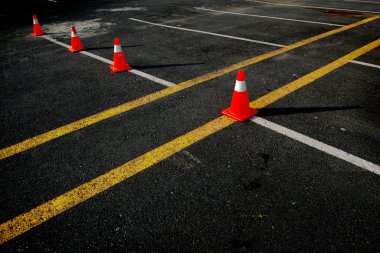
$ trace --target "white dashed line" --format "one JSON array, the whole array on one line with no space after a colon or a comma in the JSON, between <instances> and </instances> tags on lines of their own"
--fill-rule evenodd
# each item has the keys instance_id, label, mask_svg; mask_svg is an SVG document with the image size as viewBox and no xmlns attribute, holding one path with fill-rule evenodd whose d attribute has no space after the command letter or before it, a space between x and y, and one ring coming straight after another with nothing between
<instances>
[{"instance_id":1,"label":"white dashed line","mask_svg":"<svg viewBox=\"0 0 380 253\"><path fill-rule=\"evenodd\" d=\"M262 126L295 140L328 154L352 164L369 171L374 173L380 176L380 166L351 154L326 144L302 134L294 131L290 129L269 121L264 119L260 117L253 117L248 120Z\"/></svg>"},{"instance_id":2,"label":"white dashed line","mask_svg":"<svg viewBox=\"0 0 380 253\"><path fill-rule=\"evenodd\" d=\"M286 18L269 16L257 15L253 14L239 13L234 12L222 11L205 8L195 7L195 9L208 11L220 13L236 15L246 16L263 18L281 20L290 21L306 23L316 24L332 26L341 27L345 25L329 23L313 21L303 20Z\"/></svg>"},{"instance_id":3,"label":"white dashed line","mask_svg":"<svg viewBox=\"0 0 380 253\"><path fill-rule=\"evenodd\" d=\"M380 13L380 12L376 11L361 10L351 9L335 8L316 6L307 6L301 5L287 4L271 2L262 1L254 0L247 0L245 1L260 3L275 5L285 6L298 7L304 8L321 9L333 10L350 11L366 13Z\"/></svg>"},{"instance_id":4,"label":"white dashed line","mask_svg":"<svg viewBox=\"0 0 380 253\"><path fill-rule=\"evenodd\" d=\"M175 85L175 83L170 82L151 75L138 70L133 69L128 71L128 72L144 78L167 87L170 87ZM107 59L89 52L87 51L79 51L81 52L78 52L82 54L111 65L113 64L113 61ZM42 37L49 41L66 48L70 48L70 46L54 39L47 35L43 35L45 36L40 36Z\"/></svg>"}]
</instances>

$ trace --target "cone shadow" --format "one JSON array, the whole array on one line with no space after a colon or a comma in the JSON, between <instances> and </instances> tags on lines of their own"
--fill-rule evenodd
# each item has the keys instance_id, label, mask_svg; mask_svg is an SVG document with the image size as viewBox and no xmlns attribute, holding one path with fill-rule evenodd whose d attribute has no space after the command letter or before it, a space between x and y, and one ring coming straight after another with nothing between
<instances>
[{"instance_id":1,"label":"cone shadow","mask_svg":"<svg viewBox=\"0 0 380 253\"><path fill-rule=\"evenodd\" d=\"M108 49L112 49L115 47L113 46L108 46L106 47L90 47L86 50L88 51L101 50ZM126 46L122 46L122 48L127 48L138 47L142 47L145 45L124 45Z\"/></svg>"},{"instance_id":2,"label":"cone shadow","mask_svg":"<svg viewBox=\"0 0 380 253\"><path fill-rule=\"evenodd\" d=\"M295 114L315 113L322 112L337 111L348 110L359 109L363 107L359 106L335 106L333 107L299 107L279 108L263 108L259 110L259 116L265 117L266 116L288 115Z\"/></svg>"},{"instance_id":3,"label":"cone shadow","mask_svg":"<svg viewBox=\"0 0 380 253\"><path fill-rule=\"evenodd\" d=\"M185 66L202 65L206 63L184 63L182 64L169 64L151 65L133 65L132 67L135 69L148 69L161 68L178 67Z\"/></svg>"},{"instance_id":4,"label":"cone shadow","mask_svg":"<svg viewBox=\"0 0 380 253\"><path fill-rule=\"evenodd\" d=\"M68 35L66 36L70 37L70 33L64 32L47 32L45 31L47 35Z\"/></svg>"}]
</instances>

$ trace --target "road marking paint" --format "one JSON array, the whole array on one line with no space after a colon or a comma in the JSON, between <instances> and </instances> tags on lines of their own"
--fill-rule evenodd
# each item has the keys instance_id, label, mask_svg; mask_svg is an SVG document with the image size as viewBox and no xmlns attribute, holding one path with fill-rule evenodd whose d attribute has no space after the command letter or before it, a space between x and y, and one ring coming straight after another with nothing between
<instances>
[{"instance_id":1,"label":"road marking paint","mask_svg":"<svg viewBox=\"0 0 380 253\"><path fill-rule=\"evenodd\" d=\"M113 61L107 59L100 56L94 54L87 51L81 51L77 53L80 53L84 55L88 56L94 59L104 62L104 63L113 65Z\"/></svg>"},{"instance_id":2,"label":"road marking paint","mask_svg":"<svg viewBox=\"0 0 380 253\"><path fill-rule=\"evenodd\" d=\"M158 26L175 29L193 32L199 33L216 36L221 37L238 40L252 42L259 44L261 44L278 47L284 47L284 46L279 44L250 39L233 36L216 33L198 30L185 28L180 27L172 26L146 21L139 19L133 18L129 18L129 19L134 21L148 24Z\"/></svg>"},{"instance_id":3,"label":"road marking paint","mask_svg":"<svg viewBox=\"0 0 380 253\"><path fill-rule=\"evenodd\" d=\"M119 12L136 11L146 11L146 7L122 7L124 8L119 8L103 9L99 9L95 11L100 12L107 12L105 11L112 12Z\"/></svg>"},{"instance_id":4,"label":"road marking paint","mask_svg":"<svg viewBox=\"0 0 380 253\"><path fill-rule=\"evenodd\" d=\"M312 37L282 48L257 56L233 65L195 78L178 84L168 88L120 105L68 124L49 131L35 136L13 145L0 150L0 160L4 159L32 148L70 133L107 119L126 112L133 109L188 88L213 79L264 60L277 56L313 42L350 29L372 21L379 18L380 16L376 16L374 17L368 18L352 24L329 31Z\"/></svg>"},{"instance_id":5,"label":"road marking paint","mask_svg":"<svg viewBox=\"0 0 380 253\"><path fill-rule=\"evenodd\" d=\"M343 1L352 2L363 3L367 3L380 4L380 2L373 1L369 1L359 0L361 1L357 0L345 0Z\"/></svg>"},{"instance_id":6,"label":"road marking paint","mask_svg":"<svg viewBox=\"0 0 380 253\"><path fill-rule=\"evenodd\" d=\"M245 1L260 3L275 5L286 6L299 7L304 8L321 9L334 10L351 11L366 13L380 13L380 12L376 11L359 10L353 9L351 9L335 8L316 6L306 6L302 5L286 4L270 2L255 0L247 0Z\"/></svg>"},{"instance_id":7,"label":"road marking paint","mask_svg":"<svg viewBox=\"0 0 380 253\"><path fill-rule=\"evenodd\" d=\"M352 164L369 171L374 173L380 176L380 166L356 156L334 147L326 144L290 129L269 121L264 119L260 117L253 117L249 119L252 122L272 130L283 135L300 142L323 152L338 158Z\"/></svg>"},{"instance_id":8,"label":"road marking paint","mask_svg":"<svg viewBox=\"0 0 380 253\"><path fill-rule=\"evenodd\" d=\"M380 45L380 39L377 40L366 45L324 66L286 85L285 85L278 89L266 95L265 95L258 99L262 105L262 103L267 105L272 103L277 100L294 91L300 88L340 67L346 64L352 60L372 50ZM254 103L250 105L255 109Z\"/></svg>"},{"instance_id":9,"label":"road marking paint","mask_svg":"<svg viewBox=\"0 0 380 253\"><path fill-rule=\"evenodd\" d=\"M202 162L196 157L188 151L184 150L183 150L179 153L182 153L189 157L190 159L194 161L198 164L202 164Z\"/></svg>"},{"instance_id":10,"label":"road marking paint","mask_svg":"<svg viewBox=\"0 0 380 253\"><path fill-rule=\"evenodd\" d=\"M136 75L144 78L159 84L169 87L173 86L175 84L165 80L159 78L137 70L129 70L128 72L132 73ZM87 51L80 51L79 53L90 57L94 59L98 60L107 64L113 65L113 61L109 60L105 58L94 54ZM40 36L42 37L49 41L66 48L70 48L70 46L54 39L47 35L43 35L45 36Z\"/></svg>"},{"instance_id":11,"label":"road marking paint","mask_svg":"<svg viewBox=\"0 0 380 253\"><path fill-rule=\"evenodd\" d=\"M165 86L167 87L171 87L177 84L158 78L153 76L135 69L131 69L133 70L129 70L128 72L133 73L139 76L144 77L144 78L152 81L158 83L158 80L160 84Z\"/></svg>"},{"instance_id":12,"label":"road marking paint","mask_svg":"<svg viewBox=\"0 0 380 253\"><path fill-rule=\"evenodd\" d=\"M353 61L349 61L352 63L361 65L369 67L377 68L380 69L380 65L377 65L373 64L360 61L352 60Z\"/></svg>"},{"instance_id":13,"label":"road marking paint","mask_svg":"<svg viewBox=\"0 0 380 253\"><path fill-rule=\"evenodd\" d=\"M70 46L64 43L58 41L54 39L47 35L42 35L44 36L39 36L41 37L56 44L66 48L70 48Z\"/></svg>"},{"instance_id":14,"label":"road marking paint","mask_svg":"<svg viewBox=\"0 0 380 253\"><path fill-rule=\"evenodd\" d=\"M319 24L324 25L341 27L345 25L329 23L313 21L303 20L287 18L278 17L268 16L259 15L242 13L233 12L216 10L212 9L198 7L194 7L195 9L208 11L221 13L228 14L246 16L255 17L272 19L281 20L291 21L298 22L315 24Z\"/></svg>"},{"instance_id":15,"label":"road marking paint","mask_svg":"<svg viewBox=\"0 0 380 253\"><path fill-rule=\"evenodd\" d=\"M253 40L245 38L231 36L227 35L211 33L203 31L190 29L173 26L165 25L157 23L150 22L132 18L129 18L132 20L145 23L156 26L160 26L168 28L183 30L188 31L205 34L224 37L231 38L238 40L240 40L254 43L263 44L278 47L286 47L286 45L277 44L273 44L273 43L255 40ZM377 65L359 61L351 61L351 63L356 64L364 65L369 67L380 68L380 65Z\"/></svg>"},{"instance_id":16,"label":"road marking paint","mask_svg":"<svg viewBox=\"0 0 380 253\"><path fill-rule=\"evenodd\" d=\"M0 225L0 244L4 243L37 226L73 207L116 185L130 177L160 162L178 152L183 150L188 147L235 123L236 121L225 116L221 116L191 131L168 142L96 178L73 189L47 202ZM380 46L380 39L378 39L334 61L329 64L314 71L266 95L251 102L249 106L260 109L307 85L346 64L351 60L379 46Z\"/></svg>"}]
</instances>

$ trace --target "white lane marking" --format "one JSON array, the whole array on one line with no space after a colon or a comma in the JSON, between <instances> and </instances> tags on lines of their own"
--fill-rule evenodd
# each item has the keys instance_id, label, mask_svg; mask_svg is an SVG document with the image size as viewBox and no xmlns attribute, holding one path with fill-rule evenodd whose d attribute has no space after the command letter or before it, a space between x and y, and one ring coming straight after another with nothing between
<instances>
[{"instance_id":1,"label":"white lane marking","mask_svg":"<svg viewBox=\"0 0 380 253\"><path fill-rule=\"evenodd\" d=\"M133 70L129 70L129 72L133 73L139 76L144 78L155 82L165 86L167 87L171 87L177 84L161 79L156 77L140 71L135 69L131 69Z\"/></svg>"},{"instance_id":2,"label":"white lane marking","mask_svg":"<svg viewBox=\"0 0 380 253\"><path fill-rule=\"evenodd\" d=\"M59 1L53 0L48 0L46 1L57 3Z\"/></svg>"},{"instance_id":3,"label":"white lane marking","mask_svg":"<svg viewBox=\"0 0 380 253\"><path fill-rule=\"evenodd\" d=\"M260 117L253 117L249 119L250 121L279 133L297 141L326 153L333 156L364 169L372 172L380 176L380 166L351 154L339 149L321 142L317 140L277 124L264 119Z\"/></svg>"},{"instance_id":4,"label":"white lane marking","mask_svg":"<svg viewBox=\"0 0 380 253\"><path fill-rule=\"evenodd\" d=\"M150 22L138 19L132 18L129 19L131 20L144 23L145 23L156 26L158 26L175 29L194 32L211 35L224 37L231 38L238 40L240 40L254 43L263 44L278 47L286 47L286 45L276 44L262 41L254 40L243 38L226 35L221 34L217 34L208 32L190 29L173 26L165 25L157 23ZM379 68L380 68L380 65L377 65L359 61L351 60L350 63L362 65L370 67Z\"/></svg>"},{"instance_id":5,"label":"white lane marking","mask_svg":"<svg viewBox=\"0 0 380 253\"><path fill-rule=\"evenodd\" d=\"M66 48L70 48L70 46L61 42L58 41L54 39L47 35L44 35L41 37L45 38L45 39L50 41L56 44Z\"/></svg>"},{"instance_id":6,"label":"white lane marking","mask_svg":"<svg viewBox=\"0 0 380 253\"><path fill-rule=\"evenodd\" d=\"M298 7L307 8L320 9L337 10L348 11L352 11L366 13L380 13L380 12L376 11L359 10L353 9L351 9L335 8L316 6L306 6L302 5L286 4L271 2L262 1L254 0L247 0L245 1L254 2L268 4L286 6Z\"/></svg>"},{"instance_id":7,"label":"white lane marking","mask_svg":"<svg viewBox=\"0 0 380 253\"><path fill-rule=\"evenodd\" d=\"M255 17L272 19L299 22L305 23L318 24L332 26L340 27L345 26L339 24L329 23L313 21L303 20L286 18L269 16L257 15L253 14L239 13L226 11L222 11L205 8L195 7L195 9L203 10L208 11L222 13L235 15L248 16Z\"/></svg>"},{"instance_id":8,"label":"white lane marking","mask_svg":"<svg viewBox=\"0 0 380 253\"><path fill-rule=\"evenodd\" d=\"M256 40L232 36L215 33L198 30L191 29L173 26L166 25L157 23L150 22L138 19L132 18L128 18L131 20L135 21L152 25L158 26L175 29L193 32L211 35L221 37L238 40L252 42L254 43L268 45L276 47L286 47L283 45L273 43Z\"/></svg>"},{"instance_id":9,"label":"white lane marking","mask_svg":"<svg viewBox=\"0 0 380 253\"><path fill-rule=\"evenodd\" d=\"M108 64L113 65L113 61L107 59L100 56L94 54L87 51L79 51L81 52L78 52L82 54L98 60Z\"/></svg>"},{"instance_id":10,"label":"white lane marking","mask_svg":"<svg viewBox=\"0 0 380 253\"><path fill-rule=\"evenodd\" d=\"M170 82L151 75L137 70L132 69L132 70L127 71L136 75L152 81L159 84L169 87L174 86L175 84ZM89 52L87 51L80 51L79 53L90 57L111 65L113 64L113 61L107 59ZM56 44L66 48L70 48L70 46L54 39L47 35L42 36L42 37Z\"/></svg>"},{"instance_id":11,"label":"white lane marking","mask_svg":"<svg viewBox=\"0 0 380 253\"><path fill-rule=\"evenodd\" d=\"M147 9L144 7L124 7L122 8L106 9L99 9L95 11L100 12L106 12L104 11L112 12L116 12L133 11L144 11Z\"/></svg>"},{"instance_id":12,"label":"white lane marking","mask_svg":"<svg viewBox=\"0 0 380 253\"><path fill-rule=\"evenodd\" d=\"M357 0L345 0L343 1L352 2L363 3L367 3L380 4L380 2L373 1L369 1L359 0L361 1Z\"/></svg>"},{"instance_id":13,"label":"white lane marking","mask_svg":"<svg viewBox=\"0 0 380 253\"><path fill-rule=\"evenodd\" d=\"M377 68L380 69L380 65L377 65L373 64L360 61L352 60L349 62L356 64L363 65L369 67Z\"/></svg>"}]
</instances>

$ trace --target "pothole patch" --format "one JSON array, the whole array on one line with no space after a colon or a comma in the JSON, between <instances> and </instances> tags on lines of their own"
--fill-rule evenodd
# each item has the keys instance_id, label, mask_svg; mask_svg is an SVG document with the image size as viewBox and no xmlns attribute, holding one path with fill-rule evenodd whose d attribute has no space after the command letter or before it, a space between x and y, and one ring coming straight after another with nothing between
<instances>
[{"instance_id":1,"label":"pothole patch","mask_svg":"<svg viewBox=\"0 0 380 253\"><path fill-rule=\"evenodd\" d=\"M76 28L80 37L82 38L86 38L108 33L110 27L116 24L109 22L102 22L101 17L96 19L89 20L83 21L66 22L47 24L43 26L44 30L55 37L70 37L70 28L73 24Z\"/></svg>"}]
</instances>

